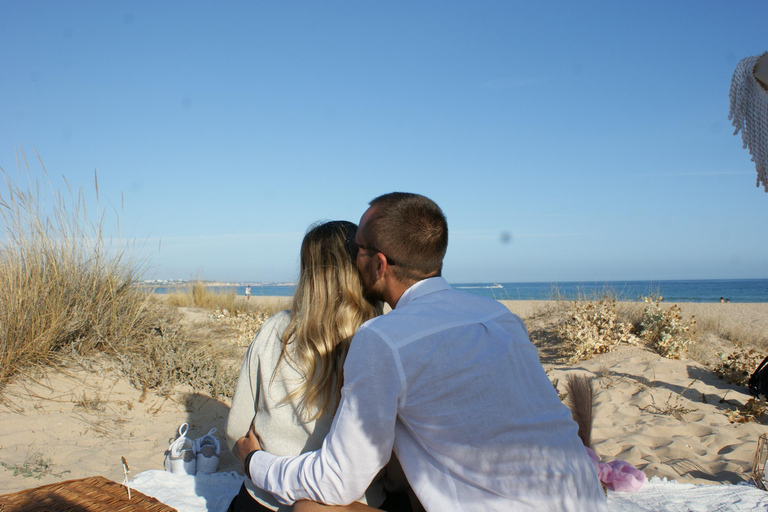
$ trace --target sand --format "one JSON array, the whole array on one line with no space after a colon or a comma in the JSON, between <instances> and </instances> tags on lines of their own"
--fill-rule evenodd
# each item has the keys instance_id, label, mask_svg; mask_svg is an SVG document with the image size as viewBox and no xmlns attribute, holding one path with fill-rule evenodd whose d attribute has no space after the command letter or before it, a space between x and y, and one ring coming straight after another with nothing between
<instances>
[{"instance_id":1,"label":"sand","mask_svg":"<svg viewBox=\"0 0 768 512\"><path fill-rule=\"evenodd\" d=\"M99 360L88 369L74 365L62 371L54 370L18 378L5 388L0 411L0 492L5 493L68 479L99 475L122 482L121 455L127 459L132 476L149 469L163 469L164 452L183 421L191 424L189 437L197 438L215 427L222 442L229 402L177 387L169 397L134 389L107 360ZM667 360L644 347L628 346L572 365L542 352L542 362L561 392L566 374L577 371L595 377L597 393L593 439L595 451L605 460L620 459L633 463L647 474L692 483L735 483L748 479L758 436L766 431L766 423L730 423L727 412L750 399L745 388L731 385L716 377L710 368L690 360ZM683 313L725 327L764 333L768 332L768 304L683 304ZM545 320L553 305L543 301L504 301L511 310L521 315L529 326ZM223 446L220 471L237 470L237 463ZM268 304L287 303L285 298L253 298ZM27 468L14 476L14 467ZM198 314L199 322L208 315Z\"/></svg>"}]
</instances>

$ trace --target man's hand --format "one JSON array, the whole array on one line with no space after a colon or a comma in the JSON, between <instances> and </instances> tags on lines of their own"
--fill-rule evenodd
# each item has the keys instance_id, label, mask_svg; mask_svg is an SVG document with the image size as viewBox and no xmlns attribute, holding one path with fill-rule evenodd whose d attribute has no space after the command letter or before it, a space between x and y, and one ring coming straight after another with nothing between
<instances>
[{"instance_id":1,"label":"man's hand","mask_svg":"<svg viewBox=\"0 0 768 512\"><path fill-rule=\"evenodd\" d=\"M254 451L261 449L257 434L251 428L244 437L240 438L236 443L235 450L237 457L241 463L243 463L248 454Z\"/></svg>"}]
</instances>

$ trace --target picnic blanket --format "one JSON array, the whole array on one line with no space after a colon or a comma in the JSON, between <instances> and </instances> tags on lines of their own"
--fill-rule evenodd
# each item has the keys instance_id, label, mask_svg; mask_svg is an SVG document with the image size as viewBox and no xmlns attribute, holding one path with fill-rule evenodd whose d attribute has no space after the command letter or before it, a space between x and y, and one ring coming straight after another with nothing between
<instances>
[{"instance_id":1,"label":"picnic blanket","mask_svg":"<svg viewBox=\"0 0 768 512\"><path fill-rule=\"evenodd\" d=\"M746 483L735 485L705 485L685 484L654 477L645 483L640 491L634 492L622 492L608 491L608 509L613 512L658 512L662 511L681 512L748 512L768 511L768 493ZM176 509L180 512L225 512L230 502L239 490L243 477L235 473L217 473L194 476L174 475L166 471L150 470L138 474L130 483L131 487Z\"/></svg>"}]
</instances>

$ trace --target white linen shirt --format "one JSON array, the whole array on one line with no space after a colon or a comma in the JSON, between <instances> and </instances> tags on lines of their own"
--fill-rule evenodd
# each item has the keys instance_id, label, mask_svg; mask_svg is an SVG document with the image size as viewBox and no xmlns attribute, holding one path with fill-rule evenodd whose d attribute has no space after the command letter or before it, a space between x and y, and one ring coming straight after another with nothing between
<instances>
[{"instance_id":1,"label":"white linen shirt","mask_svg":"<svg viewBox=\"0 0 768 512\"><path fill-rule=\"evenodd\" d=\"M348 504L360 496L389 458L393 448L417 497L428 511L606 511L605 497L595 471L579 438L569 410L562 404L538 360L537 350L530 342L522 320L498 302L451 289L443 277L421 280L406 291L391 312L366 322L354 336L344 367L345 380L341 401L329 433L320 450L293 457L280 457L264 452L254 453L249 468L253 484L270 492L285 504L304 499L330 504Z\"/></svg>"}]
</instances>

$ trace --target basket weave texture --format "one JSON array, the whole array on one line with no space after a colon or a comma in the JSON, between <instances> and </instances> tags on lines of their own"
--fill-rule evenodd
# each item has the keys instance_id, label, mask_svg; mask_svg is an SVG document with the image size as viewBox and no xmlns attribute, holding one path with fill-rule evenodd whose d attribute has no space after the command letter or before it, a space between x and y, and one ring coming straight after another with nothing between
<instances>
[{"instance_id":1,"label":"basket weave texture","mask_svg":"<svg viewBox=\"0 0 768 512\"><path fill-rule=\"evenodd\" d=\"M176 510L160 502L155 498L149 497L131 488L131 497L129 501L127 489L122 485L99 476L47 485L0 496L0 512L40 512L44 511L71 512L176 512Z\"/></svg>"}]
</instances>

